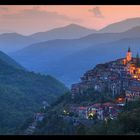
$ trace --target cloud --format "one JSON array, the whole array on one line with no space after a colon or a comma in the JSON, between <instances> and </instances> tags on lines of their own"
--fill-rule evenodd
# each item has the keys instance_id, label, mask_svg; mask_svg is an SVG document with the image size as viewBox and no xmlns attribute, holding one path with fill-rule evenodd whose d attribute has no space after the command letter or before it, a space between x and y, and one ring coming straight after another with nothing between
<instances>
[{"instance_id":1,"label":"cloud","mask_svg":"<svg viewBox=\"0 0 140 140\"><path fill-rule=\"evenodd\" d=\"M8 11L8 8L6 7L0 7L0 10L3 11Z\"/></svg>"},{"instance_id":2,"label":"cloud","mask_svg":"<svg viewBox=\"0 0 140 140\"><path fill-rule=\"evenodd\" d=\"M100 18L104 18L104 17L99 7L94 7L96 8L88 9L90 10L88 11L93 13L95 17Z\"/></svg>"},{"instance_id":3,"label":"cloud","mask_svg":"<svg viewBox=\"0 0 140 140\"><path fill-rule=\"evenodd\" d=\"M39 19L37 20L41 19L56 20L64 20L68 21L81 22L81 19L76 18L72 18L62 14L57 13L59 12L54 12L39 10L41 9L37 6L35 6L31 9L27 9L17 12L19 13L11 14L6 14L2 16L3 18L10 19Z\"/></svg>"},{"instance_id":4,"label":"cloud","mask_svg":"<svg viewBox=\"0 0 140 140\"><path fill-rule=\"evenodd\" d=\"M41 8L39 6L33 6L33 8L31 9L38 10Z\"/></svg>"},{"instance_id":5,"label":"cloud","mask_svg":"<svg viewBox=\"0 0 140 140\"><path fill-rule=\"evenodd\" d=\"M49 30L51 29L60 27L73 23L77 24L83 22L83 20L76 17L73 17L65 15L65 14L53 11L48 11L47 9L43 10L40 7L36 6L32 6L32 8L20 9L17 11L16 7L15 10L9 8L8 12L2 12L5 14L0 14L0 27L5 29L9 29L9 28L15 31L16 32L23 34L31 34L37 32Z\"/></svg>"}]
</instances>

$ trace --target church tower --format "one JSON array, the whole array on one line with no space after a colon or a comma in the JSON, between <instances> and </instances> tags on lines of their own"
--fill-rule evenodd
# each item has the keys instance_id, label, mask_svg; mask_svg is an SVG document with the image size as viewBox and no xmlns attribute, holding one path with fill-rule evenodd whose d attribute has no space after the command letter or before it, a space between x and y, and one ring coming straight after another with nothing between
<instances>
[{"instance_id":1,"label":"church tower","mask_svg":"<svg viewBox=\"0 0 140 140\"><path fill-rule=\"evenodd\" d=\"M132 59L132 54L129 46L128 51L126 57L127 62L130 62Z\"/></svg>"}]
</instances>

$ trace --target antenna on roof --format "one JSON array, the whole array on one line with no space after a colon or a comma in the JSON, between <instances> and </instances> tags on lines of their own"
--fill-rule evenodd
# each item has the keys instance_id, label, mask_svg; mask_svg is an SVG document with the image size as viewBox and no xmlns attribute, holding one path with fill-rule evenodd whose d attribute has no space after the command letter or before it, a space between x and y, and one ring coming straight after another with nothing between
<instances>
[{"instance_id":1,"label":"antenna on roof","mask_svg":"<svg viewBox=\"0 0 140 140\"><path fill-rule=\"evenodd\" d=\"M131 52L131 50L129 46L128 48L128 52Z\"/></svg>"}]
</instances>

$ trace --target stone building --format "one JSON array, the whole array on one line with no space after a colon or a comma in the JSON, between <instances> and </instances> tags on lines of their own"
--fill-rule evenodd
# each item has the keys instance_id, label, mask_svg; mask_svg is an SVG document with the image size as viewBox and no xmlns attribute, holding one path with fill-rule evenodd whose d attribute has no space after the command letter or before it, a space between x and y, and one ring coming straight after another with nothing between
<instances>
[{"instance_id":1,"label":"stone building","mask_svg":"<svg viewBox=\"0 0 140 140\"><path fill-rule=\"evenodd\" d=\"M138 53L135 59L134 57L133 59L131 49L129 48L125 58L118 59L114 61L109 62L104 64L100 64L96 65L96 67L86 72L81 78L81 82L76 84L73 84L71 88L72 97L76 96L76 94L84 94L87 89L91 88L99 92L107 92L105 91L112 93L112 96L118 95L125 91L126 95L127 96L131 94L133 94L132 95L136 93L136 96L134 97L138 97L139 90L140 84L140 66Z\"/></svg>"}]
</instances>

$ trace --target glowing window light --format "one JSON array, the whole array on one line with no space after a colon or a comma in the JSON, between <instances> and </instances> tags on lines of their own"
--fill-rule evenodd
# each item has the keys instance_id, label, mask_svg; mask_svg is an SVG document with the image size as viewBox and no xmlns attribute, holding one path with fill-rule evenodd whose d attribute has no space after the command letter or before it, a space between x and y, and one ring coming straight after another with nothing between
<instances>
[{"instance_id":1,"label":"glowing window light","mask_svg":"<svg viewBox=\"0 0 140 140\"><path fill-rule=\"evenodd\" d=\"M123 99L119 98L118 101L119 99L119 101Z\"/></svg>"},{"instance_id":2,"label":"glowing window light","mask_svg":"<svg viewBox=\"0 0 140 140\"><path fill-rule=\"evenodd\" d=\"M93 118L94 114L93 113L89 113L88 116L92 116Z\"/></svg>"},{"instance_id":3,"label":"glowing window light","mask_svg":"<svg viewBox=\"0 0 140 140\"><path fill-rule=\"evenodd\" d=\"M134 74L133 78L137 78L136 74L135 76Z\"/></svg>"}]
</instances>

